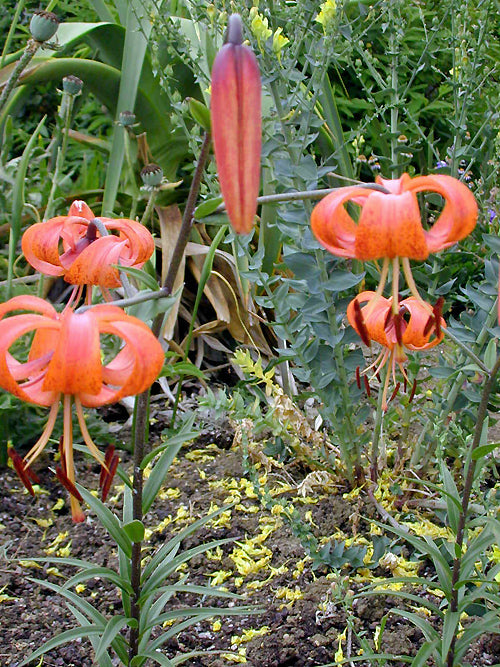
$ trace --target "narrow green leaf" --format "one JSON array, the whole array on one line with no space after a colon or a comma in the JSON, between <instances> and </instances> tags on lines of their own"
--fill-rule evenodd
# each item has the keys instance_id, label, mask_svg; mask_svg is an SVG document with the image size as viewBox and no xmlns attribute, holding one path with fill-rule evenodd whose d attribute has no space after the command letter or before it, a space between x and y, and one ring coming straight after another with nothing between
<instances>
[{"instance_id":1,"label":"narrow green leaf","mask_svg":"<svg viewBox=\"0 0 500 667\"><path fill-rule=\"evenodd\" d=\"M184 443L179 441L177 444L167 445L165 449L156 462L150 475L146 481L144 486L142 503L143 515L147 513L151 507L166 477L171 464Z\"/></svg>"},{"instance_id":2,"label":"narrow green leaf","mask_svg":"<svg viewBox=\"0 0 500 667\"><path fill-rule=\"evenodd\" d=\"M117 615L110 619L105 627L98 647L95 655L95 659L99 660L104 654L115 638L123 628L127 627L132 619L128 619L120 615Z\"/></svg>"},{"instance_id":3,"label":"narrow green leaf","mask_svg":"<svg viewBox=\"0 0 500 667\"><path fill-rule=\"evenodd\" d=\"M500 443L496 442L494 443L488 444L478 447L473 451L471 456L472 460L478 460L482 458L490 453L500 446Z\"/></svg>"},{"instance_id":4,"label":"narrow green leaf","mask_svg":"<svg viewBox=\"0 0 500 667\"><path fill-rule=\"evenodd\" d=\"M115 22L112 14L108 8L104 0L89 0L100 20L102 21Z\"/></svg>"},{"instance_id":5,"label":"narrow green leaf","mask_svg":"<svg viewBox=\"0 0 500 667\"><path fill-rule=\"evenodd\" d=\"M143 663L145 659L150 659L159 664L163 667L173 667L174 663L168 658L162 654L158 652L154 651L142 651L139 655L135 656L130 663L131 667L140 667Z\"/></svg>"},{"instance_id":6,"label":"narrow green leaf","mask_svg":"<svg viewBox=\"0 0 500 667\"><path fill-rule=\"evenodd\" d=\"M320 96L320 101L322 106L325 119L332 134L333 142L340 175L344 176L350 179L354 179L354 173L343 132L341 120L335 100L334 92L329 79L328 74L325 74Z\"/></svg>"},{"instance_id":7,"label":"narrow green leaf","mask_svg":"<svg viewBox=\"0 0 500 667\"><path fill-rule=\"evenodd\" d=\"M126 26L120 84L117 107L117 119L121 111L134 111L138 88L149 38L153 23L148 15L145 4L139 0L128 0ZM117 123L113 131L110 156L105 182L102 211L103 215L112 215L120 179L125 152L125 135L126 129Z\"/></svg>"},{"instance_id":8,"label":"narrow green leaf","mask_svg":"<svg viewBox=\"0 0 500 667\"><path fill-rule=\"evenodd\" d=\"M178 447L177 452L180 448L185 443L193 440L200 435L200 430L188 430L190 431L183 432L173 436L169 436L165 442L152 450L144 459L141 465L143 469L157 456L166 450L166 449Z\"/></svg>"},{"instance_id":9,"label":"narrow green leaf","mask_svg":"<svg viewBox=\"0 0 500 667\"><path fill-rule=\"evenodd\" d=\"M491 371L497 360L497 355L496 340L495 338L491 338L486 348L484 355L484 363L490 371Z\"/></svg>"},{"instance_id":10,"label":"narrow green leaf","mask_svg":"<svg viewBox=\"0 0 500 667\"><path fill-rule=\"evenodd\" d=\"M31 136L25 147L17 168L12 199L12 209L10 219L10 226L8 272L7 299L12 296L12 288L13 268L18 240L19 240L21 228L22 214L25 202L25 190L26 176L32 153L39 135L47 117L45 115L38 124Z\"/></svg>"},{"instance_id":11,"label":"narrow green leaf","mask_svg":"<svg viewBox=\"0 0 500 667\"><path fill-rule=\"evenodd\" d=\"M219 540L214 540L197 546L187 550L183 551L174 558L166 562L162 562L148 579L142 588L141 595L139 599L139 605L147 597L155 591L158 585L177 569L181 564L188 561L195 556L205 552L210 549L214 549L226 543L233 541L232 537Z\"/></svg>"},{"instance_id":12,"label":"narrow green leaf","mask_svg":"<svg viewBox=\"0 0 500 667\"><path fill-rule=\"evenodd\" d=\"M83 570L73 576L65 582L64 587L69 589L83 582L93 578L100 578L108 581L112 583L122 590L132 594L132 588L128 582L117 574L118 573L111 569L106 567L91 567Z\"/></svg>"},{"instance_id":13,"label":"narrow green leaf","mask_svg":"<svg viewBox=\"0 0 500 667\"><path fill-rule=\"evenodd\" d=\"M156 292L159 291L160 287L156 278L155 278L142 269L138 269L133 267L128 267L120 265L112 265L120 271L122 271L129 276L135 278L138 282L143 284L148 290Z\"/></svg>"},{"instance_id":14,"label":"narrow green leaf","mask_svg":"<svg viewBox=\"0 0 500 667\"><path fill-rule=\"evenodd\" d=\"M439 644L439 639L436 639L432 641L427 641L422 645L417 653L413 659L411 663L411 667L425 667L428 663L428 659L436 650Z\"/></svg>"},{"instance_id":15,"label":"narrow green leaf","mask_svg":"<svg viewBox=\"0 0 500 667\"><path fill-rule=\"evenodd\" d=\"M72 605L66 601L66 605L69 610L75 617L82 627L88 624L88 619ZM113 667L111 660L106 652L100 659L99 662L99 667ZM95 652L99 643L99 636L92 636L88 637Z\"/></svg>"},{"instance_id":16,"label":"narrow green leaf","mask_svg":"<svg viewBox=\"0 0 500 667\"><path fill-rule=\"evenodd\" d=\"M20 663L19 667L23 667L29 664L35 659L56 648L64 644L74 641L74 640L101 634L101 630L93 625L85 625L65 631L61 633L49 640L41 647L35 651L27 658Z\"/></svg>"},{"instance_id":17,"label":"narrow green leaf","mask_svg":"<svg viewBox=\"0 0 500 667\"><path fill-rule=\"evenodd\" d=\"M185 621L178 623L162 632L160 636L150 643L149 650L154 650L160 647L172 637L178 635L178 633L199 622L213 617L222 616L230 616L256 614L260 614L264 613L265 609L248 606L244 607L221 608L217 607L197 609L198 613L191 615L194 610L191 608L179 611L186 613L178 613L179 610L165 613L159 616L157 620L159 624L184 616L189 616Z\"/></svg>"},{"instance_id":18,"label":"narrow green leaf","mask_svg":"<svg viewBox=\"0 0 500 667\"><path fill-rule=\"evenodd\" d=\"M392 609L392 613L393 613L407 619L414 625L421 630L427 640L433 642L437 640L441 641L437 632L430 623L430 622L415 613L403 610L397 609Z\"/></svg>"},{"instance_id":19,"label":"narrow green leaf","mask_svg":"<svg viewBox=\"0 0 500 667\"><path fill-rule=\"evenodd\" d=\"M460 613L447 610L445 613L442 632L441 647L441 657L444 663L446 659L447 654L457 630L460 619Z\"/></svg>"},{"instance_id":20,"label":"narrow green leaf","mask_svg":"<svg viewBox=\"0 0 500 667\"><path fill-rule=\"evenodd\" d=\"M97 498L81 485L76 485L84 500L96 514L109 535L124 552L129 559L132 553L132 544L130 539L124 531L117 517Z\"/></svg>"},{"instance_id":21,"label":"narrow green leaf","mask_svg":"<svg viewBox=\"0 0 500 667\"><path fill-rule=\"evenodd\" d=\"M212 214L223 202L223 197L217 197L208 200L199 205L195 210L194 214L195 220L200 220Z\"/></svg>"},{"instance_id":22,"label":"narrow green leaf","mask_svg":"<svg viewBox=\"0 0 500 667\"><path fill-rule=\"evenodd\" d=\"M458 530L459 516L460 516L461 508L460 496L454 480L445 462L441 460L441 476L446 493L445 500L446 500L448 520L453 533L456 535Z\"/></svg>"}]
</instances>

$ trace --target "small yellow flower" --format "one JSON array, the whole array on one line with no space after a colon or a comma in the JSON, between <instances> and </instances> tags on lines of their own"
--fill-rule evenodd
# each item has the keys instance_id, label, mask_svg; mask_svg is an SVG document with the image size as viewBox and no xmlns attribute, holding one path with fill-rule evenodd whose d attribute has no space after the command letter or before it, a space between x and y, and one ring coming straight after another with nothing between
<instances>
[{"instance_id":1,"label":"small yellow flower","mask_svg":"<svg viewBox=\"0 0 500 667\"><path fill-rule=\"evenodd\" d=\"M325 33L334 25L337 12L337 6L335 0L327 0L325 3L321 4L321 9L320 13L316 16L315 21L322 25Z\"/></svg>"},{"instance_id":2,"label":"small yellow flower","mask_svg":"<svg viewBox=\"0 0 500 667\"><path fill-rule=\"evenodd\" d=\"M282 28L280 27L273 33L273 42L272 44L273 52L277 57L279 62L281 62L281 52L284 47L288 44L290 40L282 34Z\"/></svg>"},{"instance_id":3,"label":"small yellow flower","mask_svg":"<svg viewBox=\"0 0 500 667\"><path fill-rule=\"evenodd\" d=\"M269 29L268 20L267 18L262 16L258 11L257 7L252 7L250 11L251 23L251 28L254 35L257 40L260 49L262 50L262 46L272 34L272 30Z\"/></svg>"}]
</instances>

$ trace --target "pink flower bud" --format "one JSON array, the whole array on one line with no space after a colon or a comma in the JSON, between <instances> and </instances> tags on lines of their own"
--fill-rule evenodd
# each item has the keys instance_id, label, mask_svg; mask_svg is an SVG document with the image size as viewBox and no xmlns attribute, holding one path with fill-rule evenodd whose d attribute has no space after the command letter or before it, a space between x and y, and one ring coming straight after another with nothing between
<instances>
[{"instance_id":1,"label":"pink flower bud","mask_svg":"<svg viewBox=\"0 0 500 667\"><path fill-rule=\"evenodd\" d=\"M229 17L226 43L216 56L212 71L212 88L211 108L212 130L215 154L221 190L225 203L228 215L233 227L237 233L248 234L252 229L257 208L257 198L259 193L261 142L261 87L260 74L256 58L251 49L243 44L242 25L239 15L234 14Z\"/></svg>"}]
</instances>

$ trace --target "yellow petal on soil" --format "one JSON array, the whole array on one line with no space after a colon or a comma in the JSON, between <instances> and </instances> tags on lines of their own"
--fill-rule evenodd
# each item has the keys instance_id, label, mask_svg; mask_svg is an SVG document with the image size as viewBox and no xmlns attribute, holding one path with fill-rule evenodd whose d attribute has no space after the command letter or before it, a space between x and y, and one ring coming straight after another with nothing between
<instances>
[{"instance_id":1,"label":"yellow petal on soil","mask_svg":"<svg viewBox=\"0 0 500 667\"><path fill-rule=\"evenodd\" d=\"M33 520L35 521L37 525L43 528L47 528L53 525L53 520L49 518L49 519L34 518Z\"/></svg>"}]
</instances>

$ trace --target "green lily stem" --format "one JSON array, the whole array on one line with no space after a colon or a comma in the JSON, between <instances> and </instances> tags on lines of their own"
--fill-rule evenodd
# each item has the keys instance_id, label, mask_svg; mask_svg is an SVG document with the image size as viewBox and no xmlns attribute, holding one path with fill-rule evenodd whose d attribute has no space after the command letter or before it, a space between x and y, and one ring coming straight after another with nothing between
<instances>
[{"instance_id":1,"label":"green lily stem","mask_svg":"<svg viewBox=\"0 0 500 667\"><path fill-rule=\"evenodd\" d=\"M459 591L457 585L459 580L462 560L462 549L466 533L465 529L469 504L477 461L473 458L473 454L480 444L484 422L487 416L489 398L493 390L497 375L500 369L500 356L499 356L489 375L484 387L479 405L473 439L466 460L465 479L455 544L455 553L460 554L454 558L452 571L450 613L457 612ZM454 667L456 637L455 633L447 655L447 667Z\"/></svg>"},{"instance_id":2,"label":"green lily stem","mask_svg":"<svg viewBox=\"0 0 500 667\"><path fill-rule=\"evenodd\" d=\"M385 364L384 374L378 394L373 431L372 445L371 448L370 475L372 480L376 485L378 478L378 464L379 448L382 432L384 411L383 406L384 393L383 388L385 386L387 373L391 373L390 364Z\"/></svg>"},{"instance_id":3,"label":"green lily stem","mask_svg":"<svg viewBox=\"0 0 500 667\"><path fill-rule=\"evenodd\" d=\"M167 275L161 290L158 294L164 297L169 296L172 292L174 284L190 234L194 219L194 211L200 188L202 177L209 154L210 142L210 133L205 133L200 153L191 184L185 208L181 227ZM148 434L149 399L151 391L147 390L136 397L134 406L135 418L133 433L134 454L133 459L133 519L142 522L143 516L143 470L141 466L146 450L146 445ZM137 621L137 626L130 628L129 641L129 662L138 654L139 642L140 608L139 601L141 590L142 541L133 542L131 562L131 584L133 593L131 597L131 617ZM164 315L159 313L154 320L151 328L155 336L160 336Z\"/></svg>"},{"instance_id":4,"label":"green lily stem","mask_svg":"<svg viewBox=\"0 0 500 667\"><path fill-rule=\"evenodd\" d=\"M42 44L34 39L29 39L26 45L26 47L21 57L16 64L0 95L0 111L3 109L12 91L24 70Z\"/></svg>"}]
</instances>

